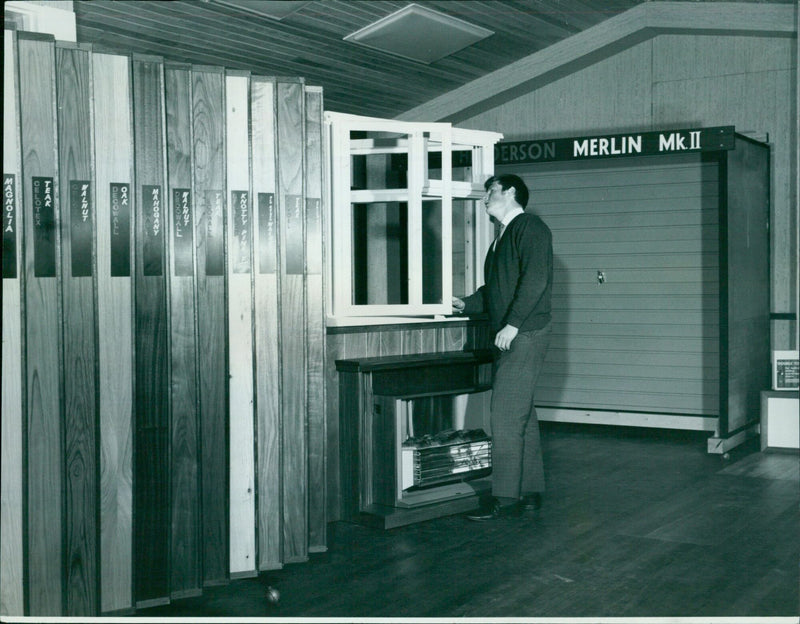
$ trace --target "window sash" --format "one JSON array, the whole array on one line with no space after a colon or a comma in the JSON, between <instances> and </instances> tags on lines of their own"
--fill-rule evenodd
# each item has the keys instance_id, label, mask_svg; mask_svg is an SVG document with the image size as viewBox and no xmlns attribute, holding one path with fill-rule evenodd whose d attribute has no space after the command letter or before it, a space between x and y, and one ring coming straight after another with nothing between
<instances>
[{"instance_id":1,"label":"window sash","mask_svg":"<svg viewBox=\"0 0 800 624\"><path fill-rule=\"evenodd\" d=\"M448 123L420 123L378 119L326 112L326 134L330 148L331 217L328 221L328 239L331 243L330 261L328 266L329 310L335 319L377 317L441 316L451 314L452 282L452 202L454 198L476 200L483 197L483 180L493 172L493 145L503 136L496 133L453 128ZM407 268L407 303L354 303L354 235L353 204L404 202L407 208L407 249L404 260ZM351 190L353 155L407 154L407 188ZM441 302L423 303L423 253L423 201L440 201L440 266L436 278L440 282ZM466 268L466 285L476 287L482 283L482 259L493 237L490 223L476 206L475 214L465 215L465 225L474 236L465 236ZM472 150L471 181L452 181L452 152L456 150ZM441 152L441 179L429 179L428 153ZM353 132L402 134L402 138L351 139Z\"/></svg>"}]
</instances>

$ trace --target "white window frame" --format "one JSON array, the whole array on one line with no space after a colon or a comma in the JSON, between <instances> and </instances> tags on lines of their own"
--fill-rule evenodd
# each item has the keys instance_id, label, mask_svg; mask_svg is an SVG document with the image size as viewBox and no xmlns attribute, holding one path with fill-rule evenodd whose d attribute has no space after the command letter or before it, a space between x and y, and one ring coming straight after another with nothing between
<instances>
[{"instance_id":1,"label":"white window frame","mask_svg":"<svg viewBox=\"0 0 800 624\"><path fill-rule=\"evenodd\" d=\"M328 268L328 325L353 325L439 319L452 312L452 199L480 200L484 195L483 183L494 172L494 146L502 137L500 133L454 128L448 123L409 122L325 112L325 128L328 151L329 209L326 237L330 244ZM353 236L352 203L385 202L406 202L408 209L408 304L353 304ZM442 234L442 302L422 303L422 203L432 198L441 202ZM351 156L359 154L385 154L408 153L407 189L351 190ZM475 235L466 237L466 285L476 289L482 282L482 261L493 236L493 228L484 213L476 209L473 214L466 215L465 230ZM471 181L452 181L452 151L472 150ZM378 146L372 139L350 139L352 131L391 133L409 136L408 140L383 141ZM428 179L428 152L441 151L441 180ZM431 142L426 136L441 137L441 142Z\"/></svg>"}]
</instances>

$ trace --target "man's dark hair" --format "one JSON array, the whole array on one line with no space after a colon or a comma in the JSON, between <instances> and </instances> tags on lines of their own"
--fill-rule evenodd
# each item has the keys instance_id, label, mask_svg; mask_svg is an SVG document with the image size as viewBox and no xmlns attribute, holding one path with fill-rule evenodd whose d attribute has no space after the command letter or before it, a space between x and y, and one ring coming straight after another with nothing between
<instances>
[{"instance_id":1,"label":"man's dark hair","mask_svg":"<svg viewBox=\"0 0 800 624\"><path fill-rule=\"evenodd\" d=\"M528 187L520 177L514 174L501 174L490 177L483 185L487 191L494 182L498 182L503 190L514 187L515 192L515 199L523 209L527 206L529 195Z\"/></svg>"}]
</instances>

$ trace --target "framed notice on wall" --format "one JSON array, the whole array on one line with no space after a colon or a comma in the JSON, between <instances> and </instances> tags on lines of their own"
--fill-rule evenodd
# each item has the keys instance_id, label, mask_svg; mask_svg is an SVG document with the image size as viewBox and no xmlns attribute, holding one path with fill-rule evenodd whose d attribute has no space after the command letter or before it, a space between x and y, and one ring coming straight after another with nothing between
<instances>
[{"instance_id":1,"label":"framed notice on wall","mask_svg":"<svg viewBox=\"0 0 800 624\"><path fill-rule=\"evenodd\" d=\"M777 350L773 352L773 390L798 390L799 386L799 371L800 369L797 350Z\"/></svg>"}]
</instances>

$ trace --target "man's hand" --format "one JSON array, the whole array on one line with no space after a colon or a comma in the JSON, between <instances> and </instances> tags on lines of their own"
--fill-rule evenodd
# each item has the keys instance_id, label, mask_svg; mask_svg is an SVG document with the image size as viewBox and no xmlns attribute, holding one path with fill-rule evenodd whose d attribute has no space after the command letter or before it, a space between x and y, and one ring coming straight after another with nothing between
<instances>
[{"instance_id":1,"label":"man's hand","mask_svg":"<svg viewBox=\"0 0 800 624\"><path fill-rule=\"evenodd\" d=\"M465 304L463 300L457 297L452 297L452 303L453 313L457 314L462 313L465 307Z\"/></svg>"},{"instance_id":2,"label":"man's hand","mask_svg":"<svg viewBox=\"0 0 800 624\"><path fill-rule=\"evenodd\" d=\"M510 347L512 342L518 333L518 328L510 325L505 325L496 335L494 343L496 347L502 351L507 351Z\"/></svg>"}]
</instances>

